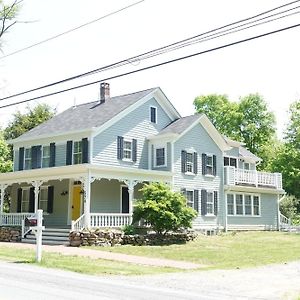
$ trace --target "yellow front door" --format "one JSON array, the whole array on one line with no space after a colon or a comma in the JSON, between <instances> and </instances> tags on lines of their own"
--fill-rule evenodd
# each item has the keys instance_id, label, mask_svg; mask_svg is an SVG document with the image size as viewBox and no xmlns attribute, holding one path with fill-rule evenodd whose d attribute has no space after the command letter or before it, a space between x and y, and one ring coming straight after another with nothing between
<instances>
[{"instance_id":1,"label":"yellow front door","mask_svg":"<svg viewBox=\"0 0 300 300\"><path fill-rule=\"evenodd\" d=\"M72 220L76 220L80 217L81 199L81 187L79 186L74 186L73 189L73 193L72 210Z\"/></svg>"}]
</instances>

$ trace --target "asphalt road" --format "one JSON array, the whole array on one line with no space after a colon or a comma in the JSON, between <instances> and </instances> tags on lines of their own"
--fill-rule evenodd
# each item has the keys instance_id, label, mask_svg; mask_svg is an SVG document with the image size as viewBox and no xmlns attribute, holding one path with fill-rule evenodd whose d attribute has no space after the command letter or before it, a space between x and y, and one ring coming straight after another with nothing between
<instances>
[{"instance_id":1,"label":"asphalt road","mask_svg":"<svg viewBox=\"0 0 300 300\"><path fill-rule=\"evenodd\" d=\"M296 299L300 294L300 262L295 262L284 264L237 270L196 271L188 272L141 276L105 276L97 277L59 270L42 268L37 266L8 262L0 262L0 300L7 300L24 300L80 299L84 300L95 299L124 299L159 300L170 299L174 300L181 299L205 299L209 300L246 299Z\"/></svg>"}]
</instances>

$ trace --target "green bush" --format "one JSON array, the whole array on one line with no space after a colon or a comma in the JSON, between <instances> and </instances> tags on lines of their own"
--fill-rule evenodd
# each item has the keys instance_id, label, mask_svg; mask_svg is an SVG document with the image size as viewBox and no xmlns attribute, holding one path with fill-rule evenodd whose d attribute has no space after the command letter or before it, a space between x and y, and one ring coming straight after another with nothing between
<instances>
[{"instance_id":1,"label":"green bush","mask_svg":"<svg viewBox=\"0 0 300 300\"><path fill-rule=\"evenodd\" d=\"M196 217L197 213L194 209L187 207L185 197L180 193L171 191L168 185L161 183L153 183L144 186L141 190L143 194L142 199L137 200L133 215L133 224L142 220L142 219L146 221L158 235L164 235L170 231L177 231L183 229L192 228L192 220Z\"/></svg>"},{"instance_id":2,"label":"green bush","mask_svg":"<svg viewBox=\"0 0 300 300\"><path fill-rule=\"evenodd\" d=\"M125 225L122 229L125 235L132 235L136 233L136 230L134 226L132 225Z\"/></svg>"}]
</instances>

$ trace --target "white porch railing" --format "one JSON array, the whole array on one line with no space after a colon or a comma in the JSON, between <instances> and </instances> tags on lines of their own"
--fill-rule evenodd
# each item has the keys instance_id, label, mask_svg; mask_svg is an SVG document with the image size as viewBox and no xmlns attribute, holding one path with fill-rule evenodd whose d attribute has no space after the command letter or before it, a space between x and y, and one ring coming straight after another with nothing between
<instances>
[{"instance_id":1,"label":"white porch railing","mask_svg":"<svg viewBox=\"0 0 300 300\"><path fill-rule=\"evenodd\" d=\"M73 231L78 231L84 228L85 227L84 224L84 220L85 216L84 214L80 216L77 220L73 221L72 220L71 229Z\"/></svg>"},{"instance_id":2,"label":"white porch railing","mask_svg":"<svg viewBox=\"0 0 300 300\"><path fill-rule=\"evenodd\" d=\"M92 213L90 214L91 220L91 227L120 227L131 224L132 218L131 214L119 213Z\"/></svg>"},{"instance_id":3,"label":"white porch railing","mask_svg":"<svg viewBox=\"0 0 300 300\"><path fill-rule=\"evenodd\" d=\"M278 189L282 189L282 177L281 173L275 173L261 172L254 170L248 170L233 168L235 167L226 166L224 168L225 180L225 184L230 185L238 185L240 184L249 185L269 187Z\"/></svg>"},{"instance_id":4,"label":"white porch railing","mask_svg":"<svg viewBox=\"0 0 300 300\"><path fill-rule=\"evenodd\" d=\"M291 219L287 218L287 217L280 213L280 227L283 228L289 228L291 225Z\"/></svg>"},{"instance_id":5,"label":"white porch railing","mask_svg":"<svg viewBox=\"0 0 300 300\"><path fill-rule=\"evenodd\" d=\"M0 225L5 226L22 226L22 221L24 221L26 217L28 217L32 216L32 213L3 213L1 214L0 215Z\"/></svg>"}]
</instances>

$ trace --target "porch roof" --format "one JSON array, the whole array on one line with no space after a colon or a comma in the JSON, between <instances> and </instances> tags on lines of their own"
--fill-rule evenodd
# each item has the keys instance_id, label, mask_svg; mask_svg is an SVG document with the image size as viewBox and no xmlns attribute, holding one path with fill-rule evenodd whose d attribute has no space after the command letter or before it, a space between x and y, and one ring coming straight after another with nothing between
<instances>
[{"instance_id":1,"label":"porch roof","mask_svg":"<svg viewBox=\"0 0 300 300\"><path fill-rule=\"evenodd\" d=\"M9 184L25 182L29 182L37 180L42 180L46 181L53 180L59 180L71 178L79 179L82 177L89 175L98 179L101 178L124 180L158 181L164 181L168 182L172 180L173 172L164 171L137 169L113 166L100 166L89 164L80 164L78 165L74 165L58 167L26 170L0 174L0 184Z\"/></svg>"}]
</instances>

